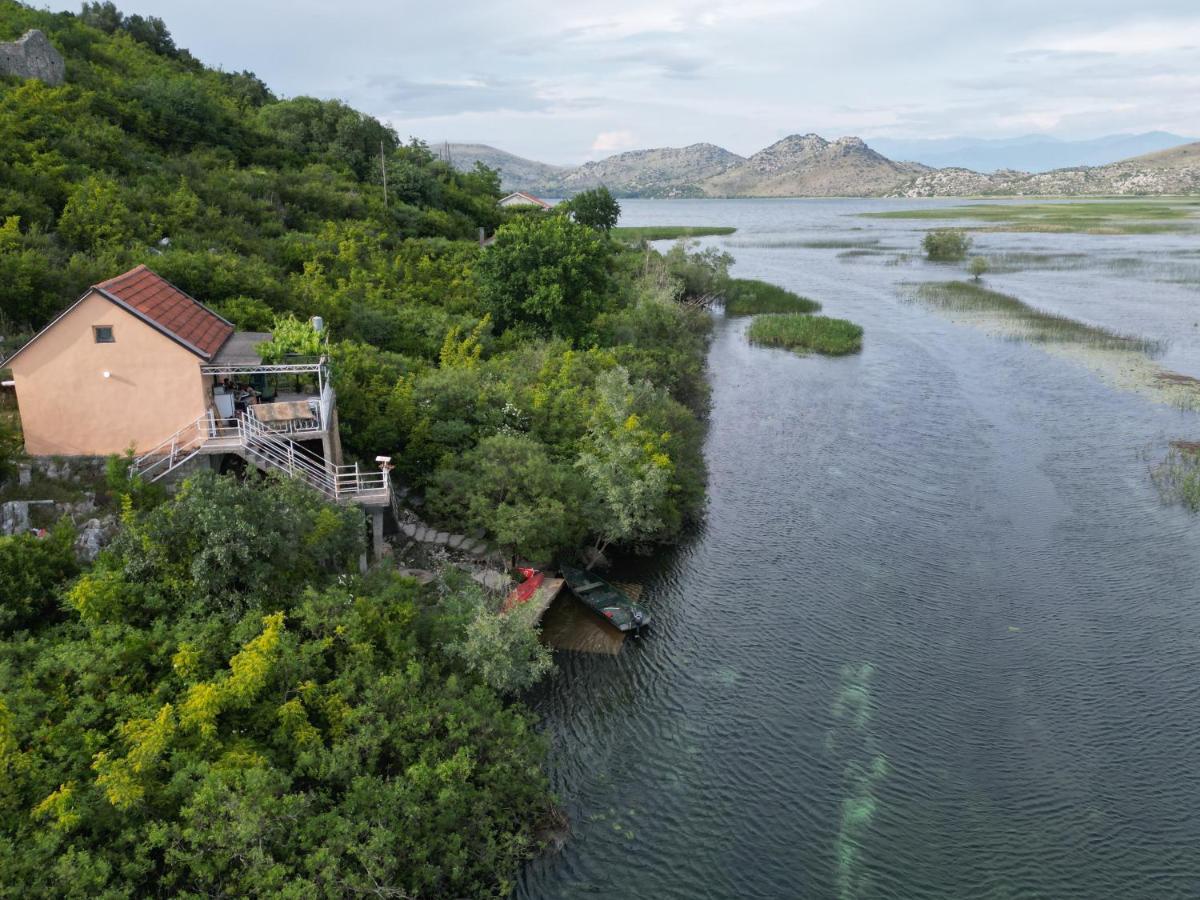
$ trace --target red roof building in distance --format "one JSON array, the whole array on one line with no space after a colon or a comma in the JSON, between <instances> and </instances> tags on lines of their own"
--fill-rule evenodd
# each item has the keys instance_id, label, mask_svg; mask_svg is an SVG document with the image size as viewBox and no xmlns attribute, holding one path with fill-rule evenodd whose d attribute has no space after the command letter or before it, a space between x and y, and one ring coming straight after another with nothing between
<instances>
[{"instance_id":1,"label":"red roof building in distance","mask_svg":"<svg viewBox=\"0 0 1200 900\"><path fill-rule=\"evenodd\" d=\"M139 265L130 271L92 286L95 290L206 360L210 360L235 331L232 324L145 266Z\"/></svg>"},{"instance_id":2,"label":"red roof building in distance","mask_svg":"<svg viewBox=\"0 0 1200 900\"><path fill-rule=\"evenodd\" d=\"M522 206L535 206L544 209L548 209L553 208L551 204L529 193L519 191L510 194L498 201L499 205L503 207Z\"/></svg>"}]
</instances>

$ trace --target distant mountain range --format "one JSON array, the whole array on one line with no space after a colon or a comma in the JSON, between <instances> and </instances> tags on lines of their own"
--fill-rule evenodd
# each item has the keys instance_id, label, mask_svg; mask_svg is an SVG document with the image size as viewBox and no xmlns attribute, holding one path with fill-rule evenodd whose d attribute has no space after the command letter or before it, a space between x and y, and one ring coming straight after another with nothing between
<instances>
[{"instance_id":1,"label":"distant mountain range","mask_svg":"<svg viewBox=\"0 0 1200 900\"><path fill-rule=\"evenodd\" d=\"M1029 135L1013 138L984 140L966 137L924 140L871 139L870 143L879 152L893 159L912 160L934 168L956 167L982 172L1013 170L1037 173L1063 168L1103 165L1193 142L1197 139L1161 131L1136 134L1117 134L1086 140L1062 140L1044 135Z\"/></svg>"},{"instance_id":2,"label":"distant mountain range","mask_svg":"<svg viewBox=\"0 0 1200 900\"><path fill-rule=\"evenodd\" d=\"M921 163L893 161L855 136L829 141L815 134L789 136L746 158L709 143L625 152L573 168L539 163L481 144L444 144L456 168L470 169L478 160L500 172L504 188L555 197L567 196L603 184L619 197L717 197L948 196L1017 194L1200 194L1200 143L1189 143L1098 166L1077 166L1041 172L1004 170L988 173L958 166L936 167Z\"/></svg>"}]
</instances>

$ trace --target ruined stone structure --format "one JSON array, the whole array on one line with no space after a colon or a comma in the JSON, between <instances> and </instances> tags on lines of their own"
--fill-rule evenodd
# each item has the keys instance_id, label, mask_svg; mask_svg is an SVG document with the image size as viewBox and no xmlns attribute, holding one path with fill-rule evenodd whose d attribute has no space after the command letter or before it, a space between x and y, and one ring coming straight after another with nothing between
<instances>
[{"instance_id":1,"label":"ruined stone structure","mask_svg":"<svg viewBox=\"0 0 1200 900\"><path fill-rule=\"evenodd\" d=\"M0 43L0 75L8 75L24 78L37 78L50 85L60 85L65 81L66 67L63 58L40 30L35 29L27 32L17 41L8 43Z\"/></svg>"}]
</instances>

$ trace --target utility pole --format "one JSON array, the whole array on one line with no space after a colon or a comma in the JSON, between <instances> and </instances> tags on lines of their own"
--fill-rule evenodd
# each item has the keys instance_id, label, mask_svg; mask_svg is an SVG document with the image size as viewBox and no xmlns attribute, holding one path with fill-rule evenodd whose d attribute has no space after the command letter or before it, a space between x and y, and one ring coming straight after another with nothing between
<instances>
[{"instance_id":1,"label":"utility pole","mask_svg":"<svg viewBox=\"0 0 1200 900\"><path fill-rule=\"evenodd\" d=\"M386 160L384 148L384 142L381 138L380 143L381 166L383 187L383 195L385 210L388 206L387 174L386 171Z\"/></svg>"}]
</instances>

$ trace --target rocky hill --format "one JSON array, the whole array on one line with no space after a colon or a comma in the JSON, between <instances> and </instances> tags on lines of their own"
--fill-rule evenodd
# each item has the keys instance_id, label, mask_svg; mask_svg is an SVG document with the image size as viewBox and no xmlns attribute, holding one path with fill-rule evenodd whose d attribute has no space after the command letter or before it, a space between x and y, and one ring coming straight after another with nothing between
<instances>
[{"instance_id":1,"label":"rocky hill","mask_svg":"<svg viewBox=\"0 0 1200 900\"><path fill-rule=\"evenodd\" d=\"M916 197L991 195L1163 195L1200 193L1200 143L1188 144L1101 166L1064 168L1035 174L1008 170L986 173L955 167L938 169L911 162L896 162L879 153L855 136L829 141L815 134L791 135L746 158L709 143L626 152L571 169L532 161L480 144L450 144L453 165L468 170L478 160L499 170L506 190L525 190L549 196L567 196L603 184L620 197L780 197L871 196Z\"/></svg>"},{"instance_id":2,"label":"rocky hill","mask_svg":"<svg viewBox=\"0 0 1200 900\"><path fill-rule=\"evenodd\" d=\"M1008 171L986 174L955 168L929 170L891 192L889 196L916 197L983 195L1037 196L1124 195L1167 195L1200 193L1200 143L1193 143L1097 167L1074 167L1033 174Z\"/></svg>"},{"instance_id":3,"label":"rocky hill","mask_svg":"<svg viewBox=\"0 0 1200 900\"><path fill-rule=\"evenodd\" d=\"M705 196L705 185L714 178L747 162L744 158L713 144L699 143L681 148L662 148L624 152L599 161L586 163L568 174L564 180L564 186L570 194L603 184L616 193L627 196L671 197Z\"/></svg>"},{"instance_id":4,"label":"rocky hill","mask_svg":"<svg viewBox=\"0 0 1200 900\"><path fill-rule=\"evenodd\" d=\"M815 134L789 136L754 154L742 164L707 180L702 186L707 196L764 197L835 196L869 196L884 193L902 183L928 171L927 167L912 163L897 163L874 151L857 137L844 137L831 142Z\"/></svg>"},{"instance_id":5,"label":"rocky hill","mask_svg":"<svg viewBox=\"0 0 1200 900\"><path fill-rule=\"evenodd\" d=\"M499 172L503 189L509 191L523 190L536 194L561 195L563 191L563 179L573 169L527 159L485 144L450 143L431 147L436 153L448 148L451 161L455 168L464 171L470 170L478 161Z\"/></svg>"}]
</instances>

